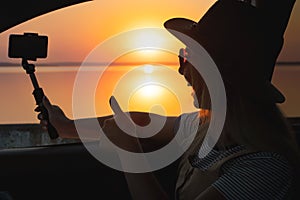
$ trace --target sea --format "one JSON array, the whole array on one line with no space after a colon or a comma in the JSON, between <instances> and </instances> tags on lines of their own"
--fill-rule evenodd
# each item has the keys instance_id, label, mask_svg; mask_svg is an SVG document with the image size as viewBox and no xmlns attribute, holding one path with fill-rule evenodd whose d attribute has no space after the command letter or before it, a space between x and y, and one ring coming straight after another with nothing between
<instances>
[{"instance_id":1,"label":"sea","mask_svg":"<svg viewBox=\"0 0 300 200\"><path fill-rule=\"evenodd\" d=\"M173 111L175 108L177 114L193 111L191 92L185 81L177 72L177 66L168 67L153 65L142 65L138 66L122 65L106 68L102 66L89 66L83 70L79 65L48 65L46 66L36 67L34 73L39 85L47 96L52 104L60 106L68 118L74 117L73 111L74 107L73 103L74 93L78 84L82 86L83 91L82 98L86 98L88 95L89 88L94 87L95 99L98 105L96 109L95 115L103 115L112 114L108 102L109 97L113 94L119 97L138 94L133 92L143 87L138 87L150 82L152 87L145 87L147 94L141 99L136 99L140 102L135 102L134 105L141 104L146 104L153 96L160 101L160 96L172 98L172 95L175 96L182 107L179 110L168 102L164 105L171 107L164 109ZM36 103L32 94L34 88L29 75L21 66L0 66L0 91L1 95L0 102L0 149L46 145L77 142L77 140L71 140L65 139L53 141L49 139L47 132L43 131L38 124L37 114L34 110L36 107ZM286 97L286 102L279 105L282 111L287 117L294 118L300 117L300 64L281 64L275 67L272 82ZM162 89L156 90L162 86L168 86L168 90L173 92L171 96L168 92L159 93ZM84 82L78 83L78 79L83 74L87 73L90 78L84 79ZM92 79L100 76L96 86ZM81 117L92 117L87 113ZM155 92L160 94L155 97ZM143 89L139 93L143 94Z\"/></svg>"}]
</instances>

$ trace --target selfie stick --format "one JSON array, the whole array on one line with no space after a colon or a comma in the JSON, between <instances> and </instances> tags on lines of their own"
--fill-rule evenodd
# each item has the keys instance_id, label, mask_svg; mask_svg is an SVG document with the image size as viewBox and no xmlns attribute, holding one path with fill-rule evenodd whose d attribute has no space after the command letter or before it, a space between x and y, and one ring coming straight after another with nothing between
<instances>
[{"instance_id":1,"label":"selfie stick","mask_svg":"<svg viewBox=\"0 0 300 200\"><path fill-rule=\"evenodd\" d=\"M36 77L34 73L35 72L35 68L34 64L29 64L27 60L23 58L22 61L22 65L24 69L25 69L27 74L29 74L30 78L34 88L33 95L35 99L36 103L36 105L38 105L41 110L42 116L43 114L43 119L47 120L48 121L47 130L48 128L48 133L51 139L55 139L59 137L59 136L56 129L55 128L49 121L49 117L47 109L44 106L42 102L44 95L43 89L39 87L39 85Z\"/></svg>"}]
</instances>

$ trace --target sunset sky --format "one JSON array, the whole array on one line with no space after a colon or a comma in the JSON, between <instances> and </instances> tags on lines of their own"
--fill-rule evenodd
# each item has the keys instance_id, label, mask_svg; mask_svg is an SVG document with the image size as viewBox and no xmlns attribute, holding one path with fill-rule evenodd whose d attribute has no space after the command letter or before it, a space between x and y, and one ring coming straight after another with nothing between
<instances>
[{"instance_id":1,"label":"sunset sky","mask_svg":"<svg viewBox=\"0 0 300 200\"><path fill-rule=\"evenodd\" d=\"M8 38L10 34L22 34L26 32L35 32L49 37L48 57L37 61L36 65L44 63L80 63L87 59L89 54L100 45L129 31L140 30L138 35L132 34L124 41L107 47L108 54L119 49L128 48L128 44L149 42L150 47L153 41L163 41L167 47L171 35L149 33L150 28L163 29L163 23L168 19L175 17L183 17L198 21L205 12L216 0L188 0L184 1L178 0L94 0L58 10L35 18L10 29L0 34L0 63L8 62L19 63L21 60L8 58L7 54L8 44ZM176 72L177 55L173 53L155 50L137 50L125 55L121 55L114 62L116 66L108 68L99 82L95 96L96 102L101 102L94 106L98 115L107 114L111 112L107 103L109 97L113 92L119 99L122 107L126 110L143 110L148 109L159 103L163 106L167 114L176 115L182 112L194 110L191 104L190 90L183 79ZM32 88L29 78L21 67L14 67L0 66L0 90L1 94L0 123L26 123L37 122L34 111L35 103L31 94ZM68 116L72 118L72 92L78 66L50 67L41 66L36 68L38 79L45 92L53 103L61 106ZM285 36L285 44L278 61L292 62L300 61L300 28L299 24L300 14L300 5L296 2ZM298 65L298 70L288 69L291 73L284 72L275 74L274 80L282 89L291 88L293 84L299 84L300 69ZM300 115L300 108L284 105L287 113L291 115ZM300 97L288 90L288 97L292 99L289 104L295 106L295 102L299 102ZM92 66L92 70L99 70L99 66ZM106 61L105 57L101 57L100 62ZM129 91L124 95L125 88Z\"/></svg>"},{"instance_id":2,"label":"sunset sky","mask_svg":"<svg viewBox=\"0 0 300 200\"><path fill-rule=\"evenodd\" d=\"M145 28L154 27L163 28L163 22L170 18L179 16L186 17L197 20L202 16L207 9L214 1L197 1L193 0L183 2L178 0L172 1L168 0L164 1L152 0L132 0L128 1L114 0L108 1L94 0L65 8L49 13L26 22L1 34L1 45L6 44L8 35L11 33L36 32L47 35L50 39L49 50L47 61L82 61L93 48L105 40L117 34L139 28ZM1 48L1 59L6 60L6 49ZM131 43L136 39L133 37Z\"/></svg>"}]
</instances>

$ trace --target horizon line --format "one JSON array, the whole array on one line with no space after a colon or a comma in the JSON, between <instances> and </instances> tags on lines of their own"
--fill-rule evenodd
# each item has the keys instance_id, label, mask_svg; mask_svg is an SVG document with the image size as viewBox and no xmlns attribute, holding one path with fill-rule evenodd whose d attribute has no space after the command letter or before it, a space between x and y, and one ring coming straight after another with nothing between
<instances>
[{"instance_id":1,"label":"horizon line","mask_svg":"<svg viewBox=\"0 0 300 200\"><path fill-rule=\"evenodd\" d=\"M88 66L108 66L106 65L112 66L116 66L143 65L152 65L150 64L157 65L178 65L178 62L148 62L150 63L142 62L117 62L113 63L103 62L88 62L84 64ZM81 66L83 62L77 61L71 62L73 61L64 61L60 62L47 62L38 63L37 61L36 65L41 66L51 66L55 67L64 66ZM279 66L286 65L292 66L295 65L300 65L300 61L279 61L275 63L275 64ZM21 63L9 62L0 62L0 67L8 66L15 67L20 67L21 65Z\"/></svg>"},{"instance_id":2,"label":"horizon line","mask_svg":"<svg viewBox=\"0 0 300 200\"><path fill-rule=\"evenodd\" d=\"M85 65L90 66L108 66L106 65L113 66L120 66L145 65L152 65L150 64L157 65L178 65L178 63L176 62L134 62L116 62L112 63L104 62L86 62ZM55 67L60 66L79 66L83 64L83 62L77 61L73 62L67 61L64 61L60 62L47 62L35 63L35 65L42 66L51 66ZM8 66L17 67L21 66L21 63L9 62L0 62L0 67L3 66Z\"/></svg>"}]
</instances>

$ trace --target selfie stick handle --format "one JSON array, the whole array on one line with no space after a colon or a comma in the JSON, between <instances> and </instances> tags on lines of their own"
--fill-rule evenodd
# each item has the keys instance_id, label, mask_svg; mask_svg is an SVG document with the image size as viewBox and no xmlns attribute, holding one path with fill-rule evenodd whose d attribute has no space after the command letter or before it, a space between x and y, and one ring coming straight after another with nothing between
<instances>
[{"instance_id":1,"label":"selfie stick handle","mask_svg":"<svg viewBox=\"0 0 300 200\"><path fill-rule=\"evenodd\" d=\"M36 105L38 105L40 109L44 119L48 121L47 130L48 128L48 133L51 139L55 139L59 137L59 136L56 129L55 128L49 121L49 117L47 109L44 106L42 102L43 101L43 97L45 96L42 88L40 88L36 77L34 73L35 69L33 64L28 64L27 60L23 60L22 63L23 67L26 71L27 74L29 74L31 80L34 88L33 95L35 99L36 103Z\"/></svg>"}]
</instances>

